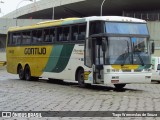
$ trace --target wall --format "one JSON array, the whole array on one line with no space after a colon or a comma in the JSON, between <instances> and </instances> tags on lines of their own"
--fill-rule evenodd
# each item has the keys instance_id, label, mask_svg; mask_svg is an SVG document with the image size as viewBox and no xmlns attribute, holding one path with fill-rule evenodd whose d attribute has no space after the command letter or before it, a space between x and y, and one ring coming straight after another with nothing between
<instances>
[{"instance_id":1,"label":"wall","mask_svg":"<svg viewBox=\"0 0 160 120\"><path fill-rule=\"evenodd\" d=\"M153 56L159 56L160 58L160 22L159 21L156 21L152 22L147 22L148 27L150 34L150 39L154 40L155 44L155 54L154 52Z\"/></svg>"}]
</instances>

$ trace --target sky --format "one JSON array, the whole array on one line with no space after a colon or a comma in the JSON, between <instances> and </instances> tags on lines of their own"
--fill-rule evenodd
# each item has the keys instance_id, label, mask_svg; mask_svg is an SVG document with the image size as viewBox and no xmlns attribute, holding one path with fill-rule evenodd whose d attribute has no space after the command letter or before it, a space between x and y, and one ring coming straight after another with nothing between
<instances>
[{"instance_id":1,"label":"sky","mask_svg":"<svg viewBox=\"0 0 160 120\"><path fill-rule=\"evenodd\" d=\"M26 5L29 4L34 3L32 2L28 0L29 1L25 0L0 0L1 1L5 2L4 3L0 3L0 17L9 13L17 9ZM40 0L35 0L38 1Z\"/></svg>"}]
</instances>

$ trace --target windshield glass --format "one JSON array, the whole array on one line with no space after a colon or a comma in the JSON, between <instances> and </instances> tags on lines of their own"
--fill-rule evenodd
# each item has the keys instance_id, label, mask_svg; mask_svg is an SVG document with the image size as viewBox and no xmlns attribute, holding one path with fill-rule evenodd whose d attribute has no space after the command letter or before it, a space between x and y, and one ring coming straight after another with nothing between
<instances>
[{"instance_id":1,"label":"windshield glass","mask_svg":"<svg viewBox=\"0 0 160 120\"><path fill-rule=\"evenodd\" d=\"M108 40L107 45L107 49L105 54L106 58L105 64L122 64L120 65L129 64L139 64L143 65L146 64L150 64L150 59L148 49L147 39L145 38L139 38L121 37L109 37Z\"/></svg>"},{"instance_id":2,"label":"windshield glass","mask_svg":"<svg viewBox=\"0 0 160 120\"><path fill-rule=\"evenodd\" d=\"M106 30L107 33L112 34L125 34L134 35L132 34L141 35L149 35L147 27L147 24L145 23L126 23L110 22L106 22L105 26Z\"/></svg>"}]
</instances>

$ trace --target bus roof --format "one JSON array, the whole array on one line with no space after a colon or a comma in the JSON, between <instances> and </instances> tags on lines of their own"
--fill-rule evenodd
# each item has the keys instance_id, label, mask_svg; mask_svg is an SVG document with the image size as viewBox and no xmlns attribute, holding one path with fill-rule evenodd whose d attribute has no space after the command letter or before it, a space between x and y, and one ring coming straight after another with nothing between
<instances>
[{"instance_id":1,"label":"bus roof","mask_svg":"<svg viewBox=\"0 0 160 120\"><path fill-rule=\"evenodd\" d=\"M115 21L119 22L117 21L122 22L135 22L146 23L146 21L139 19L127 17L115 16L90 16L92 17L76 18L69 18L56 20L52 20L48 21L40 22L39 23L28 26L19 27L19 26L14 27L10 27L8 31L17 31L26 30L40 28L55 26L67 25L71 24L82 23L89 21L94 21L98 20L103 21Z\"/></svg>"}]
</instances>

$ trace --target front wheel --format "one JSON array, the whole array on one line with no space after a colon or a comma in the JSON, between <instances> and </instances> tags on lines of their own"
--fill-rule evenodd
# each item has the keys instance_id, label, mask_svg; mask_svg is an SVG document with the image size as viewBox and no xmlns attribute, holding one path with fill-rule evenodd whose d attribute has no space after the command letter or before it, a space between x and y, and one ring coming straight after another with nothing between
<instances>
[{"instance_id":1,"label":"front wheel","mask_svg":"<svg viewBox=\"0 0 160 120\"><path fill-rule=\"evenodd\" d=\"M82 70L79 70L77 75L78 81L79 86L83 88L87 86L86 85L84 81L84 70L80 69Z\"/></svg>"},{"instance_id":2,"label":"front wheel","mask_svg":"<svg viewBox=\"0 0 160 120\"><path fill-rule=\"evenodd\" d=\"M114 84L115 88L119 90L125 87L126 84Z\"/></svg>"},{"instance_id":3,"label":"front wheel","mask_svg":"<svg viewBox=\"0 0 160 120\"><path fill-rule=\"evenodd\" d=\"M32 77L31 76L30 66L29 68L28 64L25 68L25 79L28 81L30 81Z\"/></svg>"}]
</instances>

